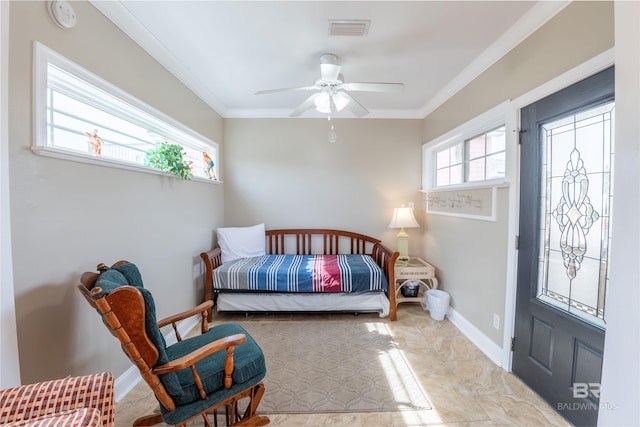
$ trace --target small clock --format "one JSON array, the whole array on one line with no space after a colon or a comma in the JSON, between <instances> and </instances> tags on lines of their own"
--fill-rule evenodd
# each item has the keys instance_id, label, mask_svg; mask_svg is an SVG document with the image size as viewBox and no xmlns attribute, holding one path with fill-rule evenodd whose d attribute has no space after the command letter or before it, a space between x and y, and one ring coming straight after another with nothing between
<instances>
[{"instance_id":1,"label":"small clock","mask_svg":"<svg viewBox=\"0 0 640 427\"><path fill-rule=\"evenodd\" d=\"M58 26L64 29L69 29L74 27L76 23L76 15L71 5L68 1L62 0L49 0L48 5L49 14Z\"/></svg>"}]
</instances>

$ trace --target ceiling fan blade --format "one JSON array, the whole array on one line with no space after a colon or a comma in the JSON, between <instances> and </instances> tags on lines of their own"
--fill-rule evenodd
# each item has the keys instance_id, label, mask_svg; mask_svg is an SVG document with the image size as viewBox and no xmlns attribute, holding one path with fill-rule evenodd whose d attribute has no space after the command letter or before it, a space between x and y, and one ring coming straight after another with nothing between
<instances>
[{"instance_id":1,"label":"ceiling fan blade","mask_svg":"<svg viewBox=\"0 0 640 427\"><path fill-rule=\"evenodd\" d=\"M352 97L348 94L344 92L341 92L349 101L345 108L348 109L358 117L362 117L368 114L370 112Z\"/></svg>"},{"instance_id":2,"label":"ceiling fan blade","mask_svg":"<svg viewBox=\"0 0 640 427\"><path fill-rule=\"evenodd\" d=\"M314 85L310 86L305 86L295 87L283 88L267 90L263 90L261 91L255 92L255 95L274 93L289 91L300 91L311 90L315 90L318 88Z\"/></svg>"},{"instance_id":3,"label":"ceiling fan blade","mask_svg":"<svg viewBox=\"0 0 640 427\"><path fill-rule=\"evenodd\" d=\"M346 90L353 91L359 91L382 92L398 92L404 89L404 83L393 83L371 82L369 83L361 82L359 83L344 83L342 87Z\"/></svg>"},{"instance_id":4,"label":"ceiling fan blade","mask_svg":"<svg viewBox=\"0 0 640 427\"><path fill-rule=\"evenodd\" d=\"M296 108L290 115L290 117L296 117L300 116L303 112L315 105L314 103L315 99L319 94L320 93L315 93L310 96L304 101L300 104Z\"/></svg>"},{"instance_id":5,"label":"ceiling fan blade","mask_svg":"<svg viewBox=\"0 0 640 427\"><path fill-rule=\"evenodd\" d=\"M327 81L333 81L338 80L339 74L341 69L340 65L329 63L322 63L321 66L321 79Z\"/></svg>"}]
</instances>

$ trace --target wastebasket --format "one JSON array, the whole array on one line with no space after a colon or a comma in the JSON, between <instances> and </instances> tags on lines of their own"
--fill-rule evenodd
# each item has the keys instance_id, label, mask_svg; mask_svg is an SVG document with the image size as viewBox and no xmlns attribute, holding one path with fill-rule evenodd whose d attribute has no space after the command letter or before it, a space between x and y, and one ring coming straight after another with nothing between
<instances>
[{"instance_id":1,"label":"wastebasket","mask_svg":"<svg viewBox=\"0 0 640 427\"><path fill-rule=\"evenodd\" d=\"M417 281L406 281L401 288L401 293L403 297L409 298L413 298L418 297L420 288L420 283Z\"/></svg>"},{"instance_id":2,"label":"wastebasket","mask_svg":"<svg viewBox=\"0 0 640 427\"><path fill-rule=\"evenodd\" d=\"M430 312L430 316L435 320L443 320L445 316L448 312L450 299L450 295L444 291L438 290L428 290L425 297L427 303L427 307Z\"/></svg>"}]
</instances>

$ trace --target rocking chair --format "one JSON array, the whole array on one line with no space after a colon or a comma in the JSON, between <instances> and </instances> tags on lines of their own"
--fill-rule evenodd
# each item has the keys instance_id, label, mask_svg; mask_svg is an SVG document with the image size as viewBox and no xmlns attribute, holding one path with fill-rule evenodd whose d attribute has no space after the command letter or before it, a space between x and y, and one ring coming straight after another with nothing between
<instances>
[{"instance_id":1,"label":"rocking chair","mask_svg":"<svg viewBox=\"0 0 640 427\"><path fill-rule=\"evenodd\" d=\"M208 328L207 315L212 303L208 301L188 311L156 321L155 303L151 294L143 285L141 274L135 265L126 261L120 261L110 268L103 264L98 265L98 273L86 272L81 276L79 288L91 306L99 312L111 333L120 341L123 350L140 371L143 379L149 385L160 404L160 413L144 416L134 421L134 426L150 426L161 422L184 427L189 420L202 415L206 426L212 427L208 414L213 414L216 427L218 420L218 410L224 409L226 425L262 426L269 423L269 418L255 414L264 392L263 379L266 373L265 359L261 349L249 334L237 323L226 323ZM177 322L195 315L202 316L201 335L183 339L177 331ZM178 342L168 346L159 328L172 324Z\"/></svg>"}]
</instances>

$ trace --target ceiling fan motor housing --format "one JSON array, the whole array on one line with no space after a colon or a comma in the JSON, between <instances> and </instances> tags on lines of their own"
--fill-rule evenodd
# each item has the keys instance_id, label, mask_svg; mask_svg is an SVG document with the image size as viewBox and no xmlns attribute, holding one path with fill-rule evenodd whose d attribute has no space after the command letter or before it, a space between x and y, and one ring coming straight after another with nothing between
<instances>
[{"instance_id":1,"label":"ceiling fan motor housing","mask_svg":"<svg viewBox=\"0 0 640 427\"><path fill-rule=\"evenodd\" d=\"M330 53L326 53L326 54L321 55L320 60L321 64L332 64L337 65L338 57L334 54Z\"/></svg>"}]
</instances>

